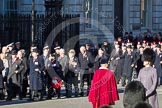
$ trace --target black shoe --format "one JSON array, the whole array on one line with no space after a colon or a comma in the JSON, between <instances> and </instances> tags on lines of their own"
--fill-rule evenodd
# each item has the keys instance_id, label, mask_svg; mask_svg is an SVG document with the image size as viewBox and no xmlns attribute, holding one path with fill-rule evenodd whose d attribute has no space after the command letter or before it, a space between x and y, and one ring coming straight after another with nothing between
<instances>
[{"instance_id":1,"label":"black shoe","mask_svg":"<svg viewBox=\"0 0 162 108\"><path fill-rule=\"evenodd\" d=\"M80 96L83 97L84 95L83 91L82 93L81 91Z\"/></svg>"},{"instance_id":2,"label":"black shoe","mask_svg":"<svg viewBox=\"0 0 162 108\"><path fill-rule=\"evenodd\" d=\"M22 98L20 97L17 99L22 100Z\"/></svg>"},{"instance_id":3,"label":"black shoe","mask_svg":"<svg viewBox=\"0 0 162 108\"><path fill-rule=\"evenodd\" d=\"M1 95L0 100L4 100L4 96L2 96Z\"/></svg>"},{"instance_id":4,"label":"black shoe","mask_svg":"<svg viewBox=\"0 0 162 108\"><path fill-rule=\"evenodd\" d=\"M31 98L26 101L33 101L35 100Z\"/></svg>"},{"instance_id":5,"label":"black shoe","mask_svg":"<svg viewBox=\"0 0 162 108\"><path fill-rule=\"evenodd\" d=\"M12 99L11 98L7 98L6 101L12 101Z\"/></svg>"},{"instance_id":6,"label":"black shoe","mask_svg":"<svg viewBox=\"0 0 162 108\"><path fill-rule=\"evenodd\" d=\"M75 97L78 97L78 95L75 95Z\"/></svg>"},{"instance_id":7,"label":"black shoe","mask_svg":"<svg viewBox=\"0 0 162 108\"><path fill-rule=\"evenodd\" d=\"M66 98L71 98L71 96L66 96Z\"/></svg>"},{"instance_id":8,"label":"black shoe","mask_svg":"<svg viewBox=\"0 0 162 108\"><path fill-rule=\"evenodd\" d=\"M51 97L47 97L46 100L51 100L53 98Z\"/></svg>"}]
</instances>

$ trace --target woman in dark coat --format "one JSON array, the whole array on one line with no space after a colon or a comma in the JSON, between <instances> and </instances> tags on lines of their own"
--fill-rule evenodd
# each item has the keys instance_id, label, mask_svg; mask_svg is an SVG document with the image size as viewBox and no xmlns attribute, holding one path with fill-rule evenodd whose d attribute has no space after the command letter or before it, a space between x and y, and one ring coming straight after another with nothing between
<instances>
[{"instance_id":1,"label":"woman in dark coat","mask_svg":"<svg viewBox=\"0 0 162 108\"><path fill-rule=\"evenodd\" d=\"M38 54L37 49L33 49L32 52L32 58L30 58L30 71L29 76L30 84L31 96L31 100L33 100L35 95L38 95L38 100L41 100L42 98L42 72L44 69L44 62L42 58L41 59L39 55L38 57Z\"/></svg>"},{"instance_id":2,"label":"woman in dark coat","mask_svg":"<svg viewBox=\"0 0 162 108\"><path fill-rule=\"evenodd\" d=\"M49 59L47 64L48 64L47 72L49 73L47 73L48 77L48 84L49 82L48 90L49 88L48 93L48 99L51 99L53 94L54 94L53 87L53 85L57 83L58 84L59 82L58 81L62 82L62 79L65 83L66 82L64 77L63 74L61 66L57 60L56 59L56 54L54 53L55 54L50 54ZM56 89L55 87L57 98L59 99L61 95L60 93L61 87L62 86L58 87L58 85Z\"/></svg>"}]
</instances>

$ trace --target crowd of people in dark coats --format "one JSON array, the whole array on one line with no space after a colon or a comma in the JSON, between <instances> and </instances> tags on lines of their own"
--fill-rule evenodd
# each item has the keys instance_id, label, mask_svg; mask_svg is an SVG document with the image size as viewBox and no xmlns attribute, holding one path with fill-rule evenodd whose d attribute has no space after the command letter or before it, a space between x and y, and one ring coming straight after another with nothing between
<instances>
[{"instance_id":1,"label":"crowd of people in dark coats","mask_svg":"<svg viewBox=\"0 0 162 108\"><path fill-rule=\"evenodd\" d=\"M0 57L0 99L10 101L16 97L20 100L28 98L32 101L34 100L51 99L55 96L59 99L65 94L61 94L61 87L64 86L66 92L65 96L68 98L75 96L75 97L88 95L89 90L94 71L94 64L95 64L95 69L99 68L99 63L100 55L95 59L96 63L94 63L94 57L98 53L98 49L91 50L89 44L80 47L80 52L77 57L74 49L71 49L67 52L59 46L54 47L53 51L50 50L52 49L48 46L44 46L42 50L42 55L39 48L35 45L31 45L30 51L22 49L20 42L16 42L2 47ZM104 44L101 53L105 52L105 57L110 54L107 50L110 50L109 47L104 47ZM87 88L85 93L85 82L87 82ZM72 92L74 85L74 93ZM30 52L29 55L25 53ZM104 43L107 45L107 42ZM53 53L49 53L51 52L55 52Z\"/></svg>"},{"instance_id":2,"label":"crowd of people in dark coats","mask_svg":"<svg viewBox=\"0 0 162 108\"><path fill-rule=\"evenodd\" d=\"M113 45L106 41L99 47L92 48L88 42L85 46L80 46L80 52L77 57L77 55L74 49L71 49L67 52L59 46L55 46L54 51L56 53L50 53L52 49L48 46L44 46L42 50L43 53L41 54L36 46L31 46L30 50L30 54L26 54L26 50L22 49L20 42L10 44L2 47L2 50L0 56L0 99L5 99L8 101L10 101L18 96L20 100L29 96L30 100L41 100L45 97L47 99L51 99L55 96L59 99L64 95L61 92L61 87L64 86L65 88L65 96L68 98L88 95L93 75L96 70L100 67L100 63L101 59L106 59L109 65L109 69L113 71L116 78L116 82L119 84L121 81L121 85L124 86L132 81L137 78L140 70L143 66L143 62L142 57L144 49L149 48L153 49L156 54L156 58L153 66L157 69L158 75L158 84L160 85L162 57L161 48L162 50L160 39L159 37L151 36L148 31L143 37L139 36L135 38L132 37L132 33L127 33L122 37L114 41ZM87 86L84 85L86 81ZM73 85L74 87L74 94L73 91Z\"/></svg>"},{"instance_id":3,"label":"crowd of people in dark coats","mask_svg":"<svg viewBox=\"0 0 162 108\"><path fill-rule=\"evenodd\" d=\"M126 79L128 84L129 83L137 78L140 70L141 69L144 67L143 62L143 52L146 48L150 48L153 49L156 55L155 60L153 64L153 67L156 68L158 76L158 85L160 85L161 79L160 81L162 70L161 68L162 64L162 44L160 36L156 36L158 37L156 41L154 39L155 37L148 33L140 40L137 39L138 37L134 39L133 40L131 36L130 38L127 32L124 38L118 38L118 40L114 41L114 48L111 53L110 55L109 62L109 69L113 71L116 77L116 80L119 85L120 80L121 81L121 85L124 86L126 85Z\"/></svg>"}]
</instances>

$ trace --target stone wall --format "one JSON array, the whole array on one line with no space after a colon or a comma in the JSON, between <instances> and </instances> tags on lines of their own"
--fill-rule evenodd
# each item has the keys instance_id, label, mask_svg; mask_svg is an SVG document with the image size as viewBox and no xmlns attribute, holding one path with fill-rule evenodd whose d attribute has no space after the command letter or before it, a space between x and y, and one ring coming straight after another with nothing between
<instances>
[{"instance_id":1,"label":"stone wall","mask_svg":"<svg viewBox=\"0 0 162 108\"><path fill-rule=\"evenodd\" d=\"M113 0L91 0L92 2L92 8L90 10L91 16L89 20L85 19L86 15L85 16L86 6L85 7L86 0L64 0L63 12L66 13L76 14L80 14L80 38L87 38L89 37L93 39L94 38L101 42L105 40L108 40L109 42L113 42L114 38L113 33L114 29L113 25L114 15L114 9ZM88 23L88 24L85 23L89 22ZM89 25L90 24L92 25Z\"/></svg>"},{"instance_id":2,"label":"stone wall","mask_svg":"<svg viewBox=\"0 0 162 108\"><path fill-rule=\"evenodd\" d=\"M132 31L139 31L140 29L140 15L141 17L140 13L141 5L141 0L129 0L129 17L128 15L129 19L128 22L129 20L129 30Z\"/></svg>"},{"instance_id":3,"label":"stone wall","mask_svg":"<svg viewBox=\"0 0 162 108\"><path fill-rule=\"evenodd\" d=\"M158 31L156 32L161 31L162 31L162 0L153 0L153 11L152 9L153 13L152 16L153 20L152 18L153 24L152 28L153 30L154 31Z\"/></svg>"}]
</instances>

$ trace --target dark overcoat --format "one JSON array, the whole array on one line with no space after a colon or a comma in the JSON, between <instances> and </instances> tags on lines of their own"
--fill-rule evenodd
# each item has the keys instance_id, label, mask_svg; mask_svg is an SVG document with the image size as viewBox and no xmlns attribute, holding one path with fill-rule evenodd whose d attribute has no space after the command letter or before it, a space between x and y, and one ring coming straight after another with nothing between
<instances>
[{"instance_id":1,"label":"dark overcoat","mask_svg":"<svg viewBox=\"0 0 162 108\"><path fill-rule=\"evenodd\" d=\"M30 89L33 90L37 91L38 90L42 90L42 73L43 75L42 71L43 71L45 67L44 64L44 60L40 57L38 56L34 61L34 58L30 58L30 71L29 75L30 85ZM39 69L39 71L35 71L35 69Z\"/></svg>"},{"instance_id":2,"label":"dark overcoat","mask_svg":"<svg viewBox=\"0 0 162 108\"><path fill-rule=\"evenodd\" d=\"M117 67L119 62L120 61L115 59L120 57L122 53L120 49L117 51L115 50L117 49L113 49L113 50L110 56L109 63L110 61L109 65L109 69L116 73L117 73ZM112 60L112 58L113 58L113 59Z\"/></svg>"},{"instance_id":3,"label":"dark overcoat","mask_svg":"<svg viewBox=\"0 0 162 108\"><path fill-rule=\"evenodd\" d=\"M124 73L127 77L128 78L132 77L133 69L134 68L130 65L135 64L134 62L135 56L134 58L134 53L133 52L130 54L127 53L125 56L124 63L123 75Z\"/></svg>"},{"instance_id":4,"label":"dark overcoat","mask_svg":"<svg viewBox=\"0 0 162 108\"><path fill-rule=\"evenodd\" d=\"M161 77L161 70L162 72L161 64L160 63L162 58L162 54L160 53L161 54L156 54L156 56L154 64L157 71L157 76L160 77Z\"/></svg>"},{"instance_id":5,"label":"dark overcoat","mask_svg":"<svg viewBox=\"0 0 162 108\"><path fill-rule=\"evenodd\" d=\"M80 70L81 74L85 74L85 71L86 72L89 72L84 70L88 70L89 68L93 68L93 59L91 54L87 52L86 51L86 55L87 56L83 57L83 54L79 53L79 59L78 57L80 69L84 71L81 71ZM89 73L86 73L87 74Z\"/></svg>"},{"instance_id":6,"label":"dark overcoat","mask_svg":"<svg viewBox=\"0 0 162 108\"><path fill-rule=\"evenodd\" d=\"M123 52L122 51L122 55L121 53L119 57L120 59L118 61L116 72L119 78L120 77L121 77L123 73L124 65L123 67L125 58L126 52L127 51Z\"/></svg>"}]
</instances>

